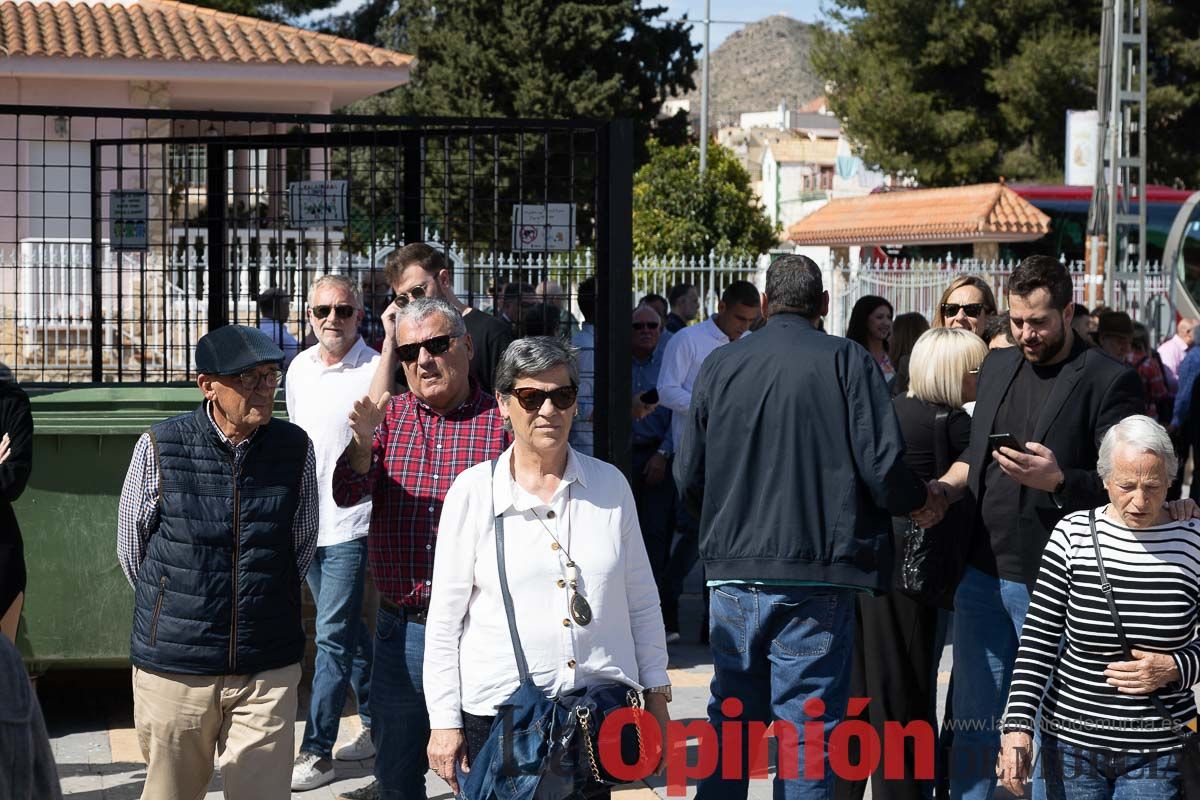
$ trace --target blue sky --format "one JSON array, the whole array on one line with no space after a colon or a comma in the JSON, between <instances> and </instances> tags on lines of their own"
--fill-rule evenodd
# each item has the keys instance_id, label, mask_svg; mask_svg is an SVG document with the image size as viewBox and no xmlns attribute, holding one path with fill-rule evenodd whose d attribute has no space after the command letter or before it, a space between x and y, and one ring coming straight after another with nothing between
<instances>
[{"instance_id":1,"label":"blue sky","mask_svg":"<svg viewBox=\"0 0 1200 800\"><path fill-rule=\"evenodd\" d=\"M716 20L733 20L745 22L753 22L774 14L783 14L804 22L814 22L819 21L821 0L711 0L711 19ZM669 9L665 16L680 17L686 12L689 19L698 20L704 16L704 0L646 0L645 5L661 4ZM714 49L729 35L742 26L736 25L719 25L713 24L710 36L711 45ZM697 43L702 43L702 27L693 25L693 40Z\"/></svg>"}]
</instances>

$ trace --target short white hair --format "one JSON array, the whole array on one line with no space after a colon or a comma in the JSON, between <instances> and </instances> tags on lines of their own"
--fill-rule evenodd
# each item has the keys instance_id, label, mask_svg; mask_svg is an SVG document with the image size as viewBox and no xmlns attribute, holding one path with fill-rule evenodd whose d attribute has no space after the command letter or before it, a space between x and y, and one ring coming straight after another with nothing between
<instances>
[{"instance_id":1,"label":"short white hair","mask_svg":"<svg viewBox=\"0 0 1200 800\"><path fill-rule=\"evenodd\" d=\"M989 352L987 346L980 337L965 329L941 327L927 330L917 340L909 357L909 397L951 408L961 408L964 402L962 388L963 380L969 371L978 369Z\"/></svg>"},{"instance_id":2,"label":"short white hair","mask_svg":"<svg viewBox=\"0 0 1200 800\"><path fill-rule=\"evenodd\" d=\"M1165 428L1147 415L1134 415L1125 418L1110 428L1103 437L1100 448L1097 469L1102 481L1107 482L1112 472L1113 466L1112 461L1114 452L1119 445L1127 444L1137 448L1140 452L1153 454L1163 461L1168 480L1174 480L1178 469L1178 458L1170 438Z\"/></svg>"}]
</instances>

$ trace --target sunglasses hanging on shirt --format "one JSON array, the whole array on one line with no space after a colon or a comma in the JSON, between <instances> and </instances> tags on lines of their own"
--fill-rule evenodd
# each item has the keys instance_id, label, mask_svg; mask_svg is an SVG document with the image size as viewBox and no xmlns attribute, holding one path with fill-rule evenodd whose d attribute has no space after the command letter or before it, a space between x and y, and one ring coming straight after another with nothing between
<instances>
[{"instance_id":1,"label":"sunglasses hanging on shirt","mask_svg":"<svg viewBox=\"0 0 1200 800\"><path fill-rule=\"evenodd\" d=\"M593 612L588 602L579 591L579 568L572 558L568 548L563 546L555 534L541 517L535 511L534 516L550 536L559 549L566 555L567 560L565 564L566 575L565 582L570 591L570 596L568 607L571 618L580 626L587 626L593 620ZM566 506L569 512L571 497L571 485L567 486ZM570 528L568 523L568 542Z\"/></svg>"}]
</instances>

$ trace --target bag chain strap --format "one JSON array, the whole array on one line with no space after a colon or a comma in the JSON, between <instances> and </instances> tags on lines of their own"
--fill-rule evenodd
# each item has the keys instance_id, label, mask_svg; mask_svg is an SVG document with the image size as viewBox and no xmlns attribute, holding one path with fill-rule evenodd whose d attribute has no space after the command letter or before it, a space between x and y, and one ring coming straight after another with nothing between
<instances>
[{"instance_id":1,"label":"bag chain strap","mask_svg":"<svg viewBox=\"0 0 1200 800\"><path fill-rule=\"evenodd\" d=\"M591 712L587 706L576 706L575 714L581 724L590 768L596 782L604 782L599 770L599 763L596 756L594 739L598 737L599 729L595 736L591 733L589 724ZM638 756L638 762L644 759L644 749L641 731L641 720L637 719L634 727L637 740ZM630 690L627 694L627 700L631 708L641 710L642 704L638 693L634 690Z\"/></svg>"}]
</instances>

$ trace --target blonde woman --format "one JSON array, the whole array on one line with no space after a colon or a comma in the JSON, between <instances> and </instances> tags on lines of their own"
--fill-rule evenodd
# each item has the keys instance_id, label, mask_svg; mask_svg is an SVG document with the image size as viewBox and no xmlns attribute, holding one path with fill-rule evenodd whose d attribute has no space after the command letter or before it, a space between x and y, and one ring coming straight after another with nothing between
<instances>
[{"instance_id":1,"label":"blonde woman","mask_svg":"<svg viewBox=\"0 0 1200 800\"><path fill-rule=\"evenodd\" d=\"M895 556L893 591L880 597L859 596L855 653L850 697L872 698L863 715L882 736L885 721L906 724L922 719L936 729L933 713L936 695L937 636L939 608L949 608L956 582L952 576L936 592L916 598L899 590L903 539L908 527L908 519L895 519L893 537ZM989 350L981 338L962 328L935 327L920 336L910 355L909 392L892 400L906 444L905 462L921 480L935 479L968 447L971 420L961 406L975 399L976 376ZM893 800L920 800L932 782L916 780L912 751L905 753L904 778L886 780L881 769L872 774L872 795ZM969 512L960 501L934 531L966 541L962 515ZM840 785L838 798L862 798L866 781Z\"/></svg>"},{"instance_id":2,"label":"blonde woman","mask_svg":"<svg viewBox=\"0 0 1200 800\"><path fill-rule=\"evenodd\" d=\"M955 279L943 293L934 311L933 328L958 328L971 331L982 338L989 319L998 312L995 297L991 287L984 278L973 275L962 275Z\"/></svg>"}]
</instances>

